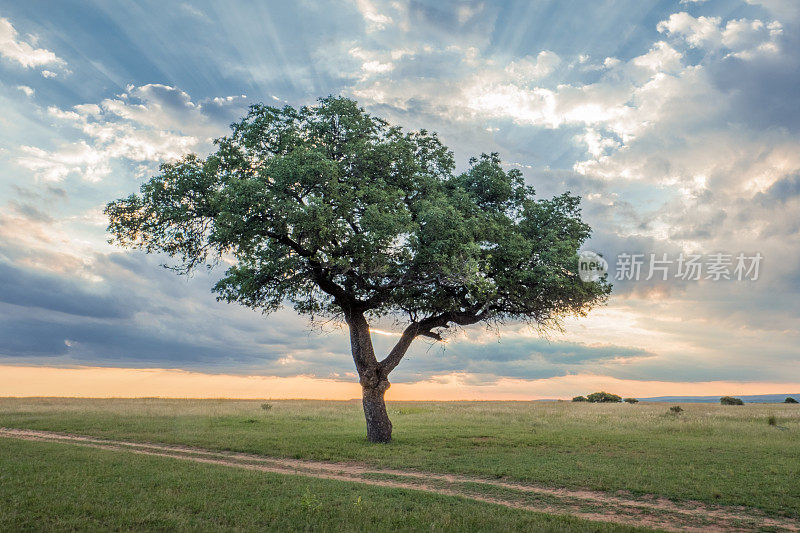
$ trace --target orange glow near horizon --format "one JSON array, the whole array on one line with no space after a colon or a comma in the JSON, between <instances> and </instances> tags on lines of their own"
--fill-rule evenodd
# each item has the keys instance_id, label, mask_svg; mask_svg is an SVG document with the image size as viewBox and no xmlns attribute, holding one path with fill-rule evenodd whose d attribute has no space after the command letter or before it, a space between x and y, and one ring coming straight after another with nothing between
<instances>
[{"instance_id":1,"label":"orange glow near horizon","mask_svg":"<svg viewBox=\"0 0 800 533\"><path fill-rule=\"evenodd\" d=\"M280 399L315 399L346 400L360 397L360 388L357 382L342 381L301 376L288 377L211 374L179 370L88 367L66 368L0 365L0 392L1 396L102 397L224 398L239 399L259 398ZM471 383L468 375L448 374L420 382L394 384L387 393L387 400L403 401L438 400L442 401L465 400L533 400L547 398L568 399L575 395L604 390L628 397L736 395L797 393L800 389L799 383L732 382L724 381L700 382L678 382L623 380L611 377L586 374L531 380L504 378L490 384Z\"/></svg>"}]
</instances>

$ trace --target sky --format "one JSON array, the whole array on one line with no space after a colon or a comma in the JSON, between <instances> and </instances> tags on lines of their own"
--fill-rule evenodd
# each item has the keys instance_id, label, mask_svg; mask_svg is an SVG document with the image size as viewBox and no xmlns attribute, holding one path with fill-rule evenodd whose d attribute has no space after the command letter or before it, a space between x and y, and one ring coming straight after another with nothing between
<instances>
[{"instance_id":1,"label":"sky","mask_svg":"<svg viewBox=\"0 0 800 533\"><path fill-rule=\"evenodd\" d=\"M800 5L795 0L414 2L367 0L277 3L227 2L0 2L0 395L352 398L360 395L346 332L336 323L310 323L288 307L268 316L216 300L210 288L221 273L214 270L183 278L161 267L168 259L113 247L107 241L104 204L132 193L165 162L191 152L206 155L251 104L310 106L320 97L341 94L355 99L370 112L405 128L434 130L453 151L460 171L480 153L498 152L507 169L517 168L543 198L569 191L582 197L583 215L594 231L585 248L606 258L614 288L608 304L545 335L519 323L490 329L478 325L453 333L445 344L418 340L391 378L390 399L514 399L565 398L604 389L626 396L783 393L800 391ZM373 336L378 354L387 352L399 334L397 324L375 323ZM688 275L683 261L693 258L701 271ZM640 262L640 276L627 267Z\"/></svg>"}]
</instances>

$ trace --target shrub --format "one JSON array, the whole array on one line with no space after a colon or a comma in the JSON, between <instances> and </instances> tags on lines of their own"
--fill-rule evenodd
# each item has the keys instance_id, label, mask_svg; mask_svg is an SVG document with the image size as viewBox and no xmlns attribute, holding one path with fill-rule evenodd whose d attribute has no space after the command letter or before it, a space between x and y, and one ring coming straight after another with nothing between
<instances>
[{"instance_id":1,"label":"shrub","mask_svg":"<svg viewBox=\"0 0 800 533\"><path fill-rule=\"evenodd\" d=\"M262 403L261 406L262 410L264 410L266 411L271 409L272 408L272 404L268 403Z\"/></svg>"},{"instance_id":2,"label":"shrub","mask_svg":"<svg viewBox=\"0 0 800 533\"><path fill-rule=\"evenodd\" d=\"M639 400L635 398L625 398L623 401L630 404L634 404L639 402Z\"/></svg>"},{"instance_id":3,"label":"shrub","mask_svg":"<svg viewBox=\"0 0 800 533\"><path fill-rule=\"evenodd\" d=\"M777 425L777 421L775 415L770 415L768 418L768 425L772 426L776 426Z\"/></svg>"},{"instance_id":4,"label":"shrub","mask_svg":"<svg viewBox=\"0 0 800 533\"><path fill-rule=\"evenodd\" d=\"M744 405L744 401L739 398L737 398L729 396L724 396L720 398L720 403L723 405Z\"/></svg>"},{"instance_id":5,"label":"shrub","mask_svg":"<svg viewBox=\"0 0 800 533\"><path fill-rule=\"evenodd\" d=\"M798 402L799 401L792 397L787 397L784 401L784 403L791 404L797 404Z\"/></svg>"},{"instance_id":6,"label":"shrub","mask_svg":"<svg viewBox=\"0 0 800 533\"><path fill-rule=\"evenodd\" d=\"M617 395L605 392L596 392L588 395L587 400L593 403L610 403L621 402L622 398Z\"/></svg>"},{"instance_id":7,"label":"shrub","mask_svg":"<svg viewBox=\"0 0 800 533\"><path fill-rule=\"evenodd\" d=\"M683 412L683 410L681 406L677 405L673 406L672 405L669 409L671 413L678 414L682 412Z\"/></svg>"},{"instance_id":8,"label":"shrub","mask_svg":"<svg viewBox=\"0 0 800 533\"><path fill-rule=\"evenodd\" d=\"M572 398L572 402L587 402L588 400L586 397L582 396L577 396Z\"/></svg>"}]
</instances>

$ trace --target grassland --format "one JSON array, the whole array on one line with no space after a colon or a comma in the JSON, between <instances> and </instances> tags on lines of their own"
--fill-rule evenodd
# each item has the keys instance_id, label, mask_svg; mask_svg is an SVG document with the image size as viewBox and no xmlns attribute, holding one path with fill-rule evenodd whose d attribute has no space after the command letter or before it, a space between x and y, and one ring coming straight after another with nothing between
<instances>
[{"instance_id":1,"label":"grassland","mask_svg":"<svg viewBox=\"0 0 800 533\"><path fill-rule=\"evenodd\" d=\"M668 404L594 404L502 402L392 403L389 408L395 427L395 439L390 445L376 445L365 442L363 415L358 402L270 401L271 409L262 409L263 401L195 400L158 400L0 399L0 426L67 432L115 439L190 445L219 450L233 450L279 457L335 461L352 461L382 467L500 478L557 487L580 488L637 495L653 494L679 501L696 500L715 504L753 506L775 515L798 517L800 508L800 407L789 405L746 405L741 407L686 403L679 415L668 413ZM476 524L444 522L441 527L473 528ZM340 503L330 502L333 510L359 491L356 485ZM311 482L298 480L291 500ZM102 454L110 452L72 450L76 454ZM4 462L8 460L7 442L2 442ZM403 493L398 500L423 497ZM60 445L28 443L22 447ZM225 474L249 479L247 473ZM551 527L573 527L556 521ZM775 416L775 425L768 424L768 417ZM124 461L113 468L128 468ZM311 492L327 495L321 488Z\"/></svg>"},{"instance_id":2,"label":"grassland","mask_svg":"<svg viewBox=\"0 0 800 533\"><path fill-rule=\"evenodd\" d=\"M103 450L93 450L58 444L0 439L0 531L87 531L110 530L203 531L211 530L344 531L489 531L637 531L629 527L505 508L489 504L413 491L393 489L283 475L232 470L221 466L188 464L171 459L138 456Z\"/></svg>"}]
</instances>

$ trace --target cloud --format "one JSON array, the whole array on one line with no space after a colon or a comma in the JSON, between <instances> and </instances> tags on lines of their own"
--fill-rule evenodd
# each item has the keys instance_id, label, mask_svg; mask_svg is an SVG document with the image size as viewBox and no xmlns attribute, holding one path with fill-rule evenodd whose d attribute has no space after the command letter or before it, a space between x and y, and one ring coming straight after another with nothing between
<instances>
[{"instance_id":1,"label":"cloud","mask_svg":"<svg viewBox=\"0 0 800 533\"><path fill-rule=\"evenodd\" d=\"M76 175L90 182L99 182L111 173L113 164L118 161L142 164L151 164L166 160L174 160L190 152L208 150L214 137L224 134L228 123L242 114L246 99L244 96L215 98L202 102L193 102L187 93L173 87L159 84L129 86L126 92L95 104L80 104L67 111L51 105L46 112L59 123L79 131L82 137L75 142L64 144L56 150L46 150L40 147L24 145L19 147L20 154L16 159L17 164L32 171L39 179L52 182L61 181L71 175Z\"/></svg>"},{"instance_id":2,"label":"cloud","mask_svg":"<svg viewBox=\"0 0 800 533\"><path fill-rule=\"evenodd\" d=\"M576 17L568 10L468 2L439 5L372 0L341 11L301 4L272 12L276 26L261 32L255 16L232 9L219 13L220 26L237 28L224 39L177 45L179 30L195 36L204 21L184 8L164 15L164 24L178 23L175 36L146 27L134 42L142 54L102 65L116 80L153 80L110 92L108 82L72 88L53 100L43 79L14 81L6 107L36 127L15 134L0 158L13 194L0 209L0 262L12 268L8 281L30 289L31 299L9 287L0 314L9 325L0 336L1 353L15 361L57 365L158 366L277 375L305 375L354 380L347 337L340 328L309 332L305 320L286 310L264 319L249 310L217 303L208 292L214 273L185 281L159 269L159 259L112 250L104 244L102 203L130 191L162 161L189 150L204 151L244 111L246 100L239 93L274 95L273 100L305 105L322 93L355 95L371 112L408 127L436 129L460 159L485 151L499 151L510 168L519 168L542 197L570 190L583 196L584 217L596 231L588 246L611 259L621 252L677 254L685 250L764 253L762 276L757 283L616 282L611 304L578 321L567 321L565 334L544 342L512 323L501 329L500 341L476 327L454 337L445 349L418 342L391 380L429 383L458 370L470 386L543 376L613 376L631 379L800 379L796 358L800 293L799 155L797 20L789 17L796 1L764 0L760 7L735 4L732 12L710 1L699 7L704 16L650 11L648 7L602 8L604 17ZM130 295L133 311L126 315L117 309L116 294ZM378 353L385 353L394 337L376 336ZM21 82L35 90L35 102L13 88ZM120 28L129 22L131 11L113 14ZM45 193L56 182L65 195ZM575 28L560 36L551 26ZM25 339L10 337L12 330L26 333ZM352 16L365 21L353 29Z\"/></svg>"},{"instance_id":3,"label":"cloud","mask_svg":"<svg viewBox=\"0 0 800 533\"><path fill-rule=\"evenodd\" d=\"M392 110L400 117L425 115L467 130L478 125L502 132L503 155L513 151L507 139L524 134L532 145L551 129L550 135L584 145L586 154L571 163L574 174L526 170L525 174L540 191L557 190L567 178L571 189L584 193L584 210L602 252L679 253L686 250L763 252L771 265L755 287L704 283L688 286L675 280L659 283L617 284L611 305L616 309L629 309L637 327L621 322L609 322L607 342L620 345L633 338L640 347L648 335L664 341L646 348L656 356L616 367L609 375L668 375L681 379L721 376L768 375L791 359L791 344L798 331L790 324L798 317L797 261L798 202L793 193L800 164L797 131L793 92L796 85L797 40L784 30L787 22L675 13L656 25L661 36L642 52L628 55L629 59L607 58L598 62L554 52L562 60L544 76L512 76L523 59L507 59L484 51L442 46L432 52L417 52L393 63L393 69L360 78L352 87L353 94L380 110ZM421 76L402 64L423 59L427 63L448 55L437 77ZM751 341L729 346L730 331L745 331ZM548 373L548 363L527 361L523 367ZM497 373L517 372L512 363L497 364ZM767 363L754 369L751 358L757 351ZM786 338L774 341L772 328L779 328ZM593 76L580 77L573 65L579 65ZM460 362L472 372L486 371L469 365L469 357ZM528 74L534 74L532 57L527 58ZM446 357L441 367L458 363Z\"/></svg>"},{"instance_id":4,"label":"cloud","mask_svg":"<svg viewBox=\"0 0 800 533\"><path fill-rule=\"evenodd\" d=\"M1 56L26 68L33 68L46 66L65 67L67 63L52 51L42 48L35 48L33 44L19 39L17 31L8 19L0 17L0 56ZM45 70L41 73L46 77L55 74L50 71Z\"/></svg>"},{"instance_id":5,"label":"cloud","mask_svg":"<svg viewBox=\"0 0 800 533\"><path fill-rule=\"evenodd\" d=\"M128 295L104 293L105 286L92 291L80 284L55 275L42 273L32 269L22 269L9 264L0 263L0 302L44 309L84 317L105 318L119 318L130 317L140 305Z\"/></svg>"},{"instance_id":6,"label":"cloud","mask_svg":"<svg viewBox=\"0 0 800 533\"><path fill-rule=\"evenodd\" d=\"M509 63L505 69L508 74L519 79L520 81L527 82L546 77L553 73L558 65L561 63L561 58L554 52L547 50L543 50L537 54L535 58L527 56Z\"/></svg>"},{"instance_id":7,"label":"cloud","mask_svg":"<svg viewBox=\"0 0 800 533\"><path fill-rule=\"evenodd\" d=\"M617 366L630 364L636 361L651 358L656 355L639 348L624 346L580 343L554 339L548 340L534 336L529 332L505 331L502 337L480 334L480 329L474 328L443 347L437 346L424 350L419 346L415 347L393 377L394 381L403 382L424 380L436 375L454 373L469 375L474 383L492 383L503 377L511 377L523 379L538 379L610 369L612 374Z\"/></svg>"},{"instance_id":8,"label":"cloud","mask_svg":"<svg viewBox=\"0 0 800 533\"><path fill-rule=\"evenodd\" d=\"M109 159L104 152L88 144L84 140L65 147L58 151L50 152L37 147L22 145L20 149L22 155L15 160L18 164L34 172L37 177L45 181L52 182L61 181L71 174L78 174L88 181L97 182L109 174L111 170Z\"/></svg>"},{"instance_id":9,"label":"cloud","mask_svg":"<svg viewBox=\"0 0 800 533\"><path fill-rule=\"evenodd\" d=\"M766 190L755 195L754 200L769 209L777 203L783 204L796 200L800 193L800 173L794 173L778 180L772 183Z\"/></svg>"},{"instance_id":10,"label":"cloud","mask_svg":"<svg viewBox=\"0 0 800 533\"><path fill-rule=\"evenodd\" d=\"M746 4L760 5L783 20L787 20L796 23L800 17L800 5L794 0L745 0Z\"/></svg>"},{"instance_id":11,"label":"cloud","mask_svg":"<svg viewBox=\"0 0 800 533\"><path fill-rule=\"evenodd\" d=\"M776 53L778 49L777 41L784 31L780 22L774 21L767 23L760 20L754 20L742 19L730 20L723 26L719 17L709 17L701 16L696 18L685 12L681 12L670 15L669 19L660 22L657 26L658 31L670 35L682 37L691 47L713 50L727 49L731 55L747 59L751 59L765 53Z\"/></svg>"},{"instance_id":12,"label":"cloud","mask_svg":"<svg viewBox=\"0 0 800 533\"><path fill-rule=\"evenodd\" d=\"M379 12L378 7L370 0L355 0L358 11L360 12L366 23L368 32L381 30L385 28L393 22L392 18L384 13Z\"/></svg>"},{"instance_id":13,"label":"cloud","mask_svg":"<svg viewBox=\"0 0 800 533\"><path fill-rule=\"evenodd\" d=\"M35 91L31 87L23 85L19 85L18 87L17 85L17 89L23 92L26 96L31 97L34 95Z\"/></svg>"}]
</instances>

